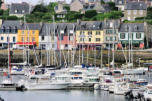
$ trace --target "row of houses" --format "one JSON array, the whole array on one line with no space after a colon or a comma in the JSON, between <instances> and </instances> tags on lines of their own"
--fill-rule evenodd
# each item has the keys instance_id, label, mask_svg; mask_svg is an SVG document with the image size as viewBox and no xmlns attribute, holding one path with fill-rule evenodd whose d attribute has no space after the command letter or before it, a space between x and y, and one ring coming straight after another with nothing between
<instances>
[{"instance_id":1,"label":"row of houses","mask_svg":"<svg viewBox=\"0 0 152 101\"><path fill-rule=\"evenodd\" d=\"M79 21L76 23L24 23L21 21L10 21L6 20L8 21L0 21L0 46L3 47L7 47L9 41L11 47L20 47L28 45L32 48L34 46L38 48L49 49L59 50L60 49L65 50L63 49L84 48L95 48L98 46L102 46L106 48L110 46L111 48L113 43L114 44L116 49L121 47L119 46L127 46L130 42L135 46L133 47L137 47L144 48L139 46L141 46L141 44L144 44L145 36L145 24L143 23L123 23L119 20L106 20L101 22L99 21Z\"/></svg>"}]
</instances>

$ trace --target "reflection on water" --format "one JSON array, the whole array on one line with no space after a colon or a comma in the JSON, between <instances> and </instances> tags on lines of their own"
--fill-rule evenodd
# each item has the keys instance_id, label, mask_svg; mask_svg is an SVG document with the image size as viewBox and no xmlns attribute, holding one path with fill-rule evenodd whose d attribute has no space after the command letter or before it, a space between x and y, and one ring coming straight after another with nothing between
<instances>
[{"instance_id":1,"label":"reflection on water","mask_svg":"<svg viewBox=\"0 0 152 101\"><path fill-rule=\"evenodd\" d=\"M1 97L5 99L5 101L125 101L125 100L124 96L119 95L109 94L108 92L104 91L88 91L72 90L54 90L50 91L27 91L23 92L9 91L0 91L0 93Z\"/></svg>"}]
</instances>

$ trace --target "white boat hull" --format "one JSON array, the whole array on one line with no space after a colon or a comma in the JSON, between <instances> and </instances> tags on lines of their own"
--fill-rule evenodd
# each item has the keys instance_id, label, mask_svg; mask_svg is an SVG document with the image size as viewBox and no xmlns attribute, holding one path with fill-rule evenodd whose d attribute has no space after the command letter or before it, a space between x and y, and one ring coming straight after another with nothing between
<instances>
[{"instance_id":1,"label":"white boat hull","mask_svg":"<svg viewBox=\"0 0 152 101\"><path fill-rule=\"evenodd\" d=\"M30 84L25 84L25 88L28 90L58 90L67 89L67 88L69 84L67 83L32 83Z\"/></svg>"}]
</instances>

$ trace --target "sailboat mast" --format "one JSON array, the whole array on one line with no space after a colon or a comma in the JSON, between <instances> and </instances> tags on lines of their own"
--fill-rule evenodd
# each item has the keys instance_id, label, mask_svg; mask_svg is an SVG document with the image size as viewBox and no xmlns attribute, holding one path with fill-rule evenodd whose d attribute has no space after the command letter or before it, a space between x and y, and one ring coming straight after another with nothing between
<instances>
[{"instance_id":1,"label":"sailboat mast","mask_svg":"<svg viewBox=\"0 0 152 101\"><path fill-rule=\"evenodd\" d=\"M11 63L10 58L11 60L10 55L10 44L9 40L10 42L9 34L8 32L8 74L11 74L11 65L10 65Z\"/></svg>"},{"instance_id":2,"label":"sailboat mast","mask_svg":"<svg viewBox=\"0 0 152 101\"><path fill-rule=\"evenodd\" d=\"M103 58L102 60L103 56L102 47L102 43L101 45L101 65L100 66L102 69L103 65Z\"/></svg>"},{"instance_id":3,"label":"sailboat mast","mask_svg":"<svg viewBox=\"0 0 152 101\"><path fill-rule=\"evenodd\" d=\"M75 38L75 33L74 29L75 25L73 23L73 51L72 49L73 53L73 58L71 64L73 66L74 66L74 62L75 54L74 55L75 51L75 40L74 42Z\"/></svg>"},{"instance_id":4,"label":"sailboat mast","mask_svg":"<svg viewBox=\"0 0 152 101\"><path fill-rule=\"evenodd\" d=\"M114 21L113 19L113 49L112 50L113 54L113 58L112 65L114 70L115 61L114 58L115 52L114 47L114 43L115 39L114 41L115 37L114 39L115 36L114 35L116 34L115 30L114 26L115 28Z\"/></svg>"},{"instance_id":5,"label":"sailboat mast","mask_svg":"<svg viewBox=\"0 0 152 101\"><path fill-rule=\"evenodd\" d=\"M54 53L54 65L56 64L56 60L55 62L56 57L55 46L56 42L55 41L55 29L56 31L55 26L55 17L53 15L53 22L54 32L53 36L54 42L54 51L53 49Z\"/></svg>"},{"instance_id":6,"label":"sailboat mast","mask_svg":"<svg viewBox=\"0 0 152 101\"><path fill-rule=\"evenodd\" d=\"M69 42L70 39L69 34L69 27L67 32L68 32L68 65L67 63L68 67L70 63L69 62L70 62L69 59L69 54L70 56L69 49L69 45L70 47Z\"/></svg>"}]
</instances>

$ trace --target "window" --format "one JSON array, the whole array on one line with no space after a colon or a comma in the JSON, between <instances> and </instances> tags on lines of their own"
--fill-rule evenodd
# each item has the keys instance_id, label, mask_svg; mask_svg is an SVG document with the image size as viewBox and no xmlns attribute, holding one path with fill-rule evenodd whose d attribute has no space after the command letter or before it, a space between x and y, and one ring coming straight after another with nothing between
<instances>
[{"instance_id":1,"label":"window","mask_svg":"<svg viewBox=\"0 0 152 101\"><path fill-rule=\"evenodd\" d=\"M137 13L137 10L134 10L134 15L138 14Z\"/></svg>"},{"instance_id":2,"label":"window","mask_svg":"<svg viewBox=\"0 0 152 101\"><path fill-rule=\"evenodd\" d=\"M113 41L113 37L110 37L110 41Z\"/></svg>"},{"instance_id":3,"label":"window","mask_svg":"<svg viewBox=\"0 0 152 101\"><path fill-rule=\"evenodd\" d=\"M22 36L21 41L24 42L24 37L23 38Z\"/></svg>"},{"instance_id":4,"label":"window","mask_svg":"<svg viewBox=\"0 0 152 101\"><path fill-rule=\"evenodd\" d=\"M143 15L143 11L141 10L139 11L140 15Z\"/></svg>"},{"instance_id":5,"label":"window","mask_svg":"<svg viewBox=\"0 0 152 101\"><path fill-rule=\"evenodd\" d=\"M82 31L80 31L80 35L83 35L85 33Z\"/></svg>"},{"instance_id":6,"label":"window","mask_svg":"<svg viewBox=\"0 0 152 101\"><path fill-rule=\"evenodd\" d=\"M91 42L91 38L89 38L89 42Z\"/></svg>"},{"instance_id":7,"label":"window","mask_svg":"<svg viewBox=\"0 0 152 101\"><path fill-rule=\"evenodd\" d=\"M36 41L35 40L34 36L32 39L32 42Z\"/></svg>"},{"instance_id":8,"label":"window","mask_svg":"<svg viewBox=\"0 0 152 101\"><path fill-rule=\"evenodd\" d=\"M23 29L22 34L24 34L24 30Z\"/></svg>"},{"instance_id":9,"label":"window","mask_svg":"<svg viewBox=\"0 0 152 101\"><path fill-rule=\"evenodd\" d=\"M136 38L139 39L141 38L141 33L136 33Z\"/></svg>"},{"instance_id":10,"label":"window","mask_svg":"<svg viewBox=\"0 0 152 101\"><path fill-rule=\"evenodd\" d=\"M29 36L28 38L27 36L27 42L31 41L30 40Z\"/></svg>"},{"instance_id":11,"label":"window","mask_svg":"<svg viewBox=\"0 0 152 101\"><path fill-rule=\"evenodd\" d=\"M2 42L4 39L4 37L1 37Z\"/></svg>"},{"instance_id":12,"label":"window","mask_svg":"<svg viewBox=\"0 0 152 101\"><path fill-rule=\"evenodd\" d=\"M16 38L14 36L13 38L13 42L16 42Z\"/></svg>"},{"instance_id":13,"label":"window","mask_svg":"<svg viewBox=\"0 0 152 101\"><path fill-rule=\"evenodd\" d=\"M128 16L128 20L131 20L130 16L129 18Z\"/></svg>"},{"instance_id":14,"label":"window","mask_svg":"<svg viewBox=\"0 0 152 101\"><path fill-rule=\"evenodd\" d=\"M35 34L35 31L32 31L32 34Z\"/></svg>"},{"instance_id":15,"label":"window","mask_svg":"<svg viewBox=\"0 0 152 101\"><path fill-rule=\"evenodd\" d=\"M81 39L79 40L84 42L84 38L79 38Z\"/></svg>"},{"instance_id":16,"label":"window","mask_svg":"<svg viewBox=\"0 0 152 101\"><path fill-rule=\"evenodd\" d=\"M100 31L96 31L96 35L100 35Z\"/></svg>"},{"instance_id":17,"label":"window","mask_svg":"<svg viewBox=\"0 0 152 101\"><path fill-rule=\"evenodd\" d=\"M100 40L100 38L96 38L96 42L99 42Z\"/></svg>"},{"instance_id":18,"label":"window","mask_svg":"<svg viewBox=\"0 0 152 101\"><path fill-rule=\"evenodd\" d=\"M90 31L89 30L88 35L92 35L92 31Z\"/></svg>"},{"instance_id":19,"label":"window","mask_svg":"<svg viewBox=\"0 0 152 101\"><path fill-rule=\"evenodd\" d=\"M23 13L26 11L22 10L22 14Z\"/></svg>"},{"instance_id":20,"label":"window","mask_svg":"<svg viewBox=\"0 0 152 101\"><path fill-rule=\"evenodd\" d=\"M71 41L73 40L73 36L71 34L69 37L70 42Z\"/></svg>"},{"instance_id":21,"label":"window","mask_svg":"<svg viewBox=\"0 0 152 101\"><path fill-rule=\"evenodd\" d=\"M56 45L52 44L52 48L55 48L55 46Z\"/></svg>"},{"instance_id":22,"label":"window","mask_svg":"<svg viewBox=\"0 0 152 101\"><path fill-rule=\"evenodd\" d=\"M112 34L112 30L106 30L106 34Z\"/></svg>"},{"instance_id":23,"label":"window","mask_svg":"<svg viewBox=\"0 0 152 101\"><path fill-rule=\"evenodd\" d=\"M9 37L7 37L7 43L9 41Z\"/></svg>"},{"instance_id":24,"label":"window","mask_svg":"<svg viewBox=\"0 0 152 101\"><path fill-rule=\"evenodd\" d=\"M121 39L125 39L125 33L120 33L120 37Z\"/></svg>"},{"instance_id":25,"label":"window","mask_svg":"<svg viewBox=\"0 0 152 101\"><path fill-rule=\"evenodd\" d=\"M42 36L42 40L46 39L44 38L46 37Z\"/></svg>"},{"instance_id":26,"label":"window","mask_svg":"<svg viewBox=\"0 0 152 101\"><path fill-rule=\"evenodd\" d=\"M106 37L106 41L109 41L109 37Z\"/></svg>"},{"instance_id":27,"label":"window","mask_svg":"<svg viewBox=\"0 0 152 101\"><path fill-rule=\"evenodd\" d=\"M18 10L15 10L15 13L18 13Z\"/></svg>"},{"instance_id":28,"label":"window","mask_svg":"<svg viewBox=\"0 0 152 101\"><path fill-rule=\"evenodd\" d=\"M63 40L64 36L62 33L59 37L59 40Z\"/></svg>"},{"instance_id":29,"label":"window","mask_svg":"<svg viewBox=\"0 0 152 101\"><path fill-rule=\"evenodd\" d=\"M131 13L130 9L129 11L128 9L128 15L132 14Z\"/></svg>"}]
</instances>

